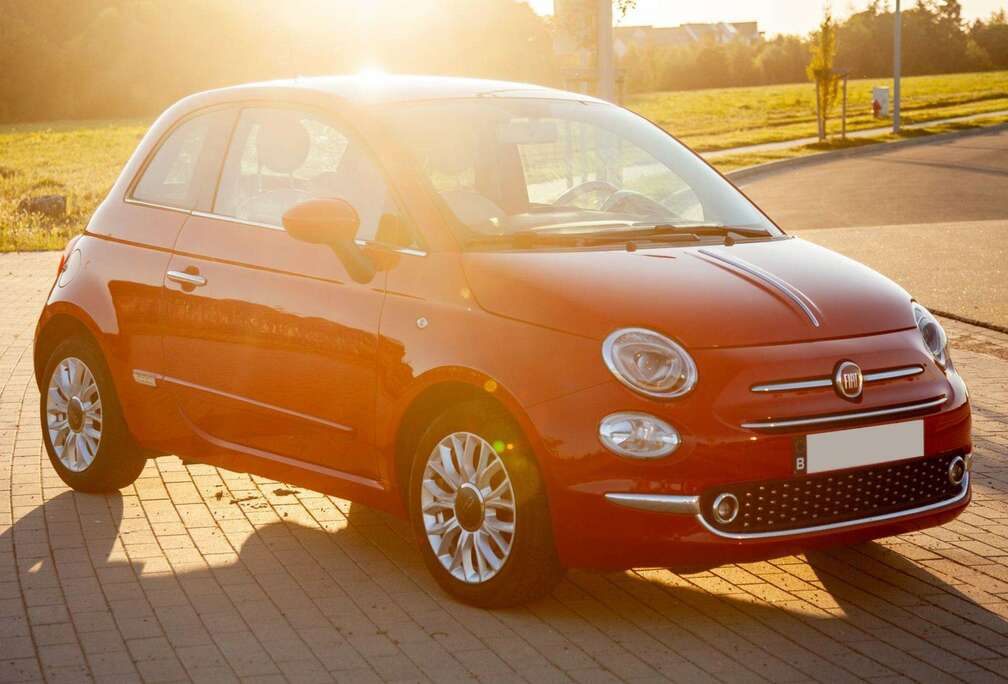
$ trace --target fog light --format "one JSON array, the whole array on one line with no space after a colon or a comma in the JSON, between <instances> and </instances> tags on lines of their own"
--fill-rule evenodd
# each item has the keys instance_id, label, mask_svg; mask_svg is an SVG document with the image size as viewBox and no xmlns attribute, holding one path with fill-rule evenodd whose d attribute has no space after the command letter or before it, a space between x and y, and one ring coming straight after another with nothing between
<instances>
[{"instance_id":1,"label":"fog light","mask_svg":"<svg viewBox=\"0 0 1008 684\"><path fill-rule=\"evenodd\" d=\"M967 470L966 463L962 457L957 456L950 463L948 471L948 476L950 483L956 486L960 485L963 481Z\"/></svg>"},{"instance_id":2,"label":"fog light","mask_svg":"<svg viewBox=\"0 0 1008 684\"><path fill-rule=\"evenodd\" d=\"M715 521L722 525L726 525L732 523L738 515L739 505L737 498L732 493L722 493L714 500L712 508Z\"/></svg>"},{"instance_id":3,"label":"fog light","mask_svg":"<svg viewBox=\"0 0 1008 684\"><path fill-rule=\"evenodd\" d=\"M610 450L620 455L640 459L651 459L664 457L674 452L680 444L680 436L676 429L661 419L644 413L630 412L620 412L604 417L599 425L599 439Z\"/></svg>"}]
</instances>

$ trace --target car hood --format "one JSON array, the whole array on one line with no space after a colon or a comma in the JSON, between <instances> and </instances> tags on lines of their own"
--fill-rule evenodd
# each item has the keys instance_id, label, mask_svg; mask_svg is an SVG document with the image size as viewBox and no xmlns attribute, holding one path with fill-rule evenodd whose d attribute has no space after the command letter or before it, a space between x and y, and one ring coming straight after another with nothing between
<instances>
[{"instance_id":1,"label":"car hood","mask_svg":"<svg viewBox=\"0 0 1008 684\"><path fill-rule=\"evenodd\" d=\"M761 345L847 337L886 332L915 326L908 294L901 287L867 267L834 252L794 237L768 241L689 247L623 250L469 252L463 255L464 268L475 299L487 312L600 340L615 329L631 325L655 329L693 348Z\"/></svg>"}]
</instances>

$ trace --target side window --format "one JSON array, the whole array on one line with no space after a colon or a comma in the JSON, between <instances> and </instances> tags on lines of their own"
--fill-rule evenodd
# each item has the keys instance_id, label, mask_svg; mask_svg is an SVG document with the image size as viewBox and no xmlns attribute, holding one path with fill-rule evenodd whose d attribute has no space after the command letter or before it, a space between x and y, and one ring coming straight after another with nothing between
<instances>
[{"instance_id":1,"label":"side window","mask_svg":"<svg viewBox=\"0 0 1008 684\"><path fill-rule=\"evenodd\" d=\"M162 142L135 185L132 196L136 200L185 209L194 209L200 197L205 196L212 188L207 180L201 184L202 170L219 164L233 112L229 110L216 110L189 118L175 128Z\"/></svg>"},{"instance_id":2,"label":"side window","mask_svg":"<svg viewBox=\"0 0 1008 684\"><path fill-rule=\"evenodd\" d=\"M337 198L346 200L355 208L360 218L359 239L378 239L406 246L413 241L403 237L403 224L380 170L363 147L320 116L313 113L279 108L250 108L242 111L224 166L213 213L246 221L276 226L282 225L282 215L292 206L310 199ZM394 237L384 240L383 233Z\"/></svg>"}]
</instances>

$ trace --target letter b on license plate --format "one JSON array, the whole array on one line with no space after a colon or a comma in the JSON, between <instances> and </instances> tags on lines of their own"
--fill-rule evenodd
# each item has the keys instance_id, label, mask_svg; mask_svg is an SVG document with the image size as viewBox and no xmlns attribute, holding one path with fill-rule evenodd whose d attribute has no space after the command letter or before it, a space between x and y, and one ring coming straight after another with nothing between
<instances>
[{"instance_id":1,"label":"letter b on license plate","mask_svg":"<svg viewBox=\"0 0 1008 684\"><path fill-rule=\"evenodd\" d=\"M918 420L891 424L812 434L793 438L794 475L812 474L873 465L925 456L923 421Z\"/></svg>"}]
</instances>

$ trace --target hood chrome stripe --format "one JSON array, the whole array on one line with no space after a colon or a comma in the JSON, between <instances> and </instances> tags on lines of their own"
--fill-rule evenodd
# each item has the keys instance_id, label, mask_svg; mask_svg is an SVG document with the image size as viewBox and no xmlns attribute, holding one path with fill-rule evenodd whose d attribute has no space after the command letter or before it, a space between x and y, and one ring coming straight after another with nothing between
<instances>
[{"instance_id":1,"label":"hood chrome stripe","mask_svg":"<svg viewBox=\"0 0 1008 684\"><path fill-rule=\"evenodd\" d=\"M794 286L774 275L750 263L735 257L729 257L705 248L700 248L699 253L716 260L734 267L771 286L786 296L800 308L814 327L820 327L820 323L812 308L810 299Z\"/></svg>"}]
</instances>

